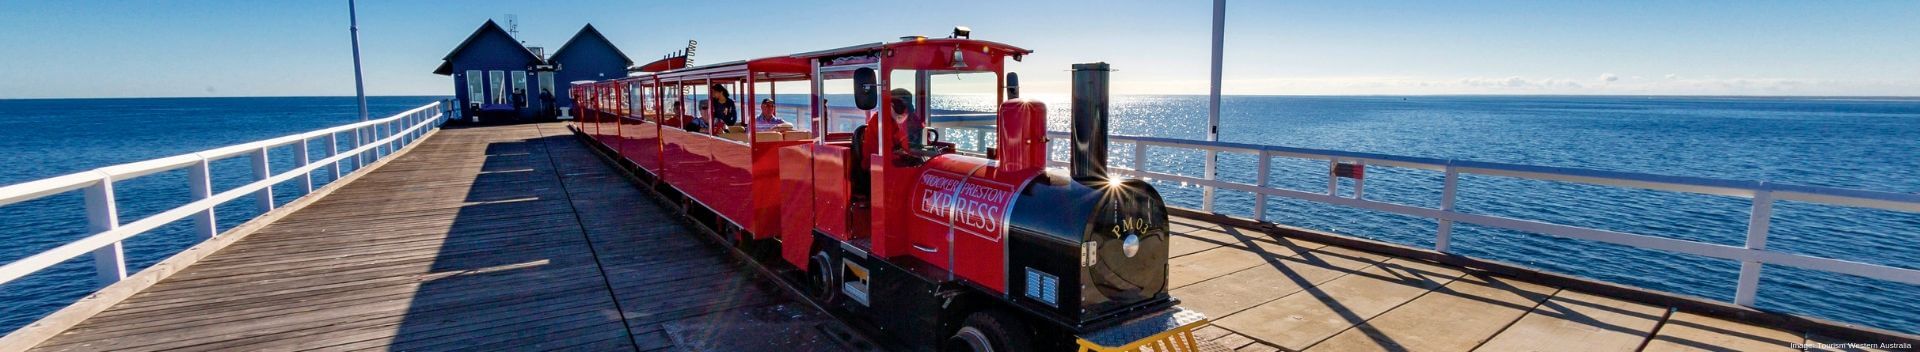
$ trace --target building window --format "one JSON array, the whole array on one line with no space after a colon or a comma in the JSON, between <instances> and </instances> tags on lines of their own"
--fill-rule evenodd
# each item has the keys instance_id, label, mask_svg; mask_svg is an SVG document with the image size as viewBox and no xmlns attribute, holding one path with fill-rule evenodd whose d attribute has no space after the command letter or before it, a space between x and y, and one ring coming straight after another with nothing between
<instances>
[{"instance_id":1,"label":"building window","mask_svg":"<svg viewBox=\"0 0 1920 352\"><path fill-rule=\"evenodd\" d=\"M509 92L508 92L505 79L505 71L496 70L488 71L490 80L489 80L492 93L488 104L504 104L508 103Z\"/></svg>"},{"instance_id":2,"label":"building window","mask_svg":"<svg viewBox=\"0 0 1920 352\"><path fill-rule=\"evenodd\" d=\"M551 94L555 97L556 103L560 100L565 100L569 92L562 92L554 91L555 84L553 72L549 71L541 71L536 74L539 88L540 90ZM537 97L539 93L536 91L535 96Z\"/></svg>"},{"instance_id":3,"label":"building window","mask_svg":"<svg viewBox=\"0 0 1920 352\"><path fill-rule=\"evenodd\" d=\"M465 73L467 88L467 93L464 103L468 105L475 105L480 104L485 101L485 91L482 71L478 70L467 70Z\"/></svg>"},{"instance_id":4,"label":"building window","mask_svg":"<svg viewBox=\"0 0 1920 352\"><path fill-rule=\"evenodd\" d=\"M527 102L533 101L536 99L533 93L527 89L527 77L524 71L512 71L509 76L512 78L512 92L520 97L519 103L516 107L523 108L527 106Z\"/></svg>"}]
</instances>

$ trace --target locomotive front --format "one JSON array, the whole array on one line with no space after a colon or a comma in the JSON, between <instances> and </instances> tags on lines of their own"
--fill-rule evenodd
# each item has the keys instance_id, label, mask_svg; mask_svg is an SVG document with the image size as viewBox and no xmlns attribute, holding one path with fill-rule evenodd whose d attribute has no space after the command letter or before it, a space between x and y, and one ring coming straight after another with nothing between
<instances>
[{"instance_id":1,"label":"locomotive front","mask_svg":"<svg viewBox=\"0 0 1920 352\"><path fill-rule=\"evenodd\" d=\"M1167 209L1159 193L1149 183L1136 179L1110 177L1107 173L1107 63L1075 64L1070 165L1068 172L1042 172L1019 193L1008 221L1008 248L1009 294L1017 297L1015 303L1043 313L1073 328L1082 349L1122 348L1160 343L1192 346L1190 329L1205 323L1202 315L1173 306L1177 303L1168 293L1168 255L1171 235Z\"/></svg>"}]
</instances>

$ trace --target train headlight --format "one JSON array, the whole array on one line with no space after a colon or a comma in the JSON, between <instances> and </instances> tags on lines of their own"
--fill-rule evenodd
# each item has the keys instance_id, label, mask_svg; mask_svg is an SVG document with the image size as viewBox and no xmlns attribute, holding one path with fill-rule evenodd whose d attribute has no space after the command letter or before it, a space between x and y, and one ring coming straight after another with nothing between
<instances>
[{"instance_id":1,"label":"train headlight","mask_svg":"<svg viewBox=\"0 0 1920 352\"><path fill-rule=\"evenodd\" d=\"M1130 233L1123 239L1122 249L1126 257L1131 258L1137 254L1140 248L1140 243L1139 236L1134 233Z\"/></svg>"}]
</instances>

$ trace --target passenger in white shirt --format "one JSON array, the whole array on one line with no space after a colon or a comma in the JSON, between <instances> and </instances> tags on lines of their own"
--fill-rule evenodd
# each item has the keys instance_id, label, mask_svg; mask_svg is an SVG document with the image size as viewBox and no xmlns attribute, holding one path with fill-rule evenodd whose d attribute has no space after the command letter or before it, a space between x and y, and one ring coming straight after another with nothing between
<instances>
[{"instance_id":1,"label":"passenger in white shirt","mask_svg":"<svg viewBox=\"0 0 1920 352\"><path fill-rule=\"evenodd\" d=\"M783 132L792 130L793 126L776 116L774 109L775 105L774 101L770 99L763 99L760 103L759 108L753 122L754 126L756 132Z\"/></svg>"}]
</instances>

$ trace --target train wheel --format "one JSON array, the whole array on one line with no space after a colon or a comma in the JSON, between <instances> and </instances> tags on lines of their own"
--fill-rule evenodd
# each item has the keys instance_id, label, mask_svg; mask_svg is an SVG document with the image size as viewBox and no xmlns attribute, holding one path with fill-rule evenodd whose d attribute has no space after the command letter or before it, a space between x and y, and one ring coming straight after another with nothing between
<instances>
[{"instance_id":1,"label":"train wheel","mask_svg":"<svg viewBox=\"0 0 1920 352\"><path fill-rule=\"evenodd\" d=\"M835 279L837 271L828 255L823 251L814 255L809 266L811 279L814 289L812 293L814 297L820 304L825 305L831 304L836 297L836 290L839 282Z\"/></svg>"},{"instance_id":2,"label":"train wheel","mask_svg":"<svg viewBox=\"0 0 1920 352\"><path fill-rule=\"evenodd\" d=\"M1018 319L995 310L988 310L971 314L957 332L947 340L945 350L950 351L997 352L1023 352L1032 350L1030 331Z\"/></svg>"}]
</instances>

